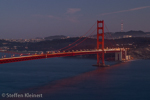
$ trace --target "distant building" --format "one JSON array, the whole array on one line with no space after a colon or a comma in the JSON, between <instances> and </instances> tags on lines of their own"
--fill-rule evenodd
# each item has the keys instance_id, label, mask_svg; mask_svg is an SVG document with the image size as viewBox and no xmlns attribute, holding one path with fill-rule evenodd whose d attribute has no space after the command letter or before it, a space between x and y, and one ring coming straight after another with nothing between
<instances>
[{"instance_id":1,"label":"distant building","mask_svg":"<svg viewBox=\"0 0 150 100\"><path fill-rule=\"evenodd\" d=\"M131 35L124 35L123 38L131 38L133 36Z\"/></svg>"}]
</instances>

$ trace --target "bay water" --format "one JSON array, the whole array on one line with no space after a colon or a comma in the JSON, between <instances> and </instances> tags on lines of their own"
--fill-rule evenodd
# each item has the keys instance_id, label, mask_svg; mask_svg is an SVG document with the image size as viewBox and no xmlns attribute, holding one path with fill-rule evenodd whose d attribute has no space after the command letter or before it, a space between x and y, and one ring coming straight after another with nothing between
<instances>
[{"instance_id":1,"label":"bay water","mask_svg":"<svg viewBox=\"0 0 150 100\"><path fill-rule=\"evenodd\" d=\"M93 59L73 58L65 57L67 58L52 58L35 60L19 62L3 64L0 65L0 94L5 93L18 93L23 90L28 88L44 86L44 85L48 84L57 80L64 79L70 77L74 77L81 74L92 71L97 70L97 67L95 67L91 66L97 62ZM100 100L98 99L105 100L117 100L115 99L124 100L149 100L150 96L150 60L137 60L133 61L129 61L116 67L112 66L105 68L99 69L104 71L100 74L99 80L103 80L104 75L107 81L96 83L101 85L101 87L96 87L100 89L96 90L94 87L90 89L95 94L84 95L86 96L83 97L79 97L78 100L83 100L84 97L86 98L86 100L90 97L92 96L94 100ZM106 62L106 64L112 65L113 64L117 62ZM66 97L62 97L63 98L67 100ZM72 99L71 97L67 99Z\"/></svg>"}]
</instances>

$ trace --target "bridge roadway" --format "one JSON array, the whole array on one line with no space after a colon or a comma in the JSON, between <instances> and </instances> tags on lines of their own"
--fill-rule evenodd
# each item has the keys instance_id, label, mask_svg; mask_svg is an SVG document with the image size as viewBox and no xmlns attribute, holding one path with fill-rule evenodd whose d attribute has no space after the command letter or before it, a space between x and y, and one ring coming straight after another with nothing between
<instances>
[{"instance_id":1,"label":"bridge roadway","mask_svg":"<svg viewBox=\"0 0 150 100\"><path fill-rule=\"evenodd\" d=\"M80 51L65 52L56 53L48 54L50 53L44 54L38 54L32 55L20 56L16 57L2 58L0 60L0 64L8 63L15 62L23 61L30 60L40 59L47 58L60 57L71 56L80 55L93 54L102 53L102 50L100 49L98 50L94 50ZM120 52L121 50L124 51L126 50L123 48L119 49L121 48L118 49L104 49L104 52L107 53L111 53Z\"/></svg>"}]
</instances>

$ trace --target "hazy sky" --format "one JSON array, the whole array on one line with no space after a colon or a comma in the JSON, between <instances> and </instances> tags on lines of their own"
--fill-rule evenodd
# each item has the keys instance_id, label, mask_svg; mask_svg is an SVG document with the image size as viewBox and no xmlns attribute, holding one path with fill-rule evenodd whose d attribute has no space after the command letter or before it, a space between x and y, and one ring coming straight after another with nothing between
<instances>
[{"instance_id":1,"label":"hazy sky","mask_svg":"<svg viewBox=\"0 0 150 100\"><path fill-rule=\"evenodd\" d=\"M140 30L145 31L145 32L150 31L150 0L0 0L0 38L27 38L44 37L54 35L80 36L89 30L92 25L98 20L104 20L104 21L108 28L110 32L117 32L121 30L121 22L125 23L124 24L124 31L136 30ZM107 32L106 28L104 32Z\"/></svg>"}]
</instances>

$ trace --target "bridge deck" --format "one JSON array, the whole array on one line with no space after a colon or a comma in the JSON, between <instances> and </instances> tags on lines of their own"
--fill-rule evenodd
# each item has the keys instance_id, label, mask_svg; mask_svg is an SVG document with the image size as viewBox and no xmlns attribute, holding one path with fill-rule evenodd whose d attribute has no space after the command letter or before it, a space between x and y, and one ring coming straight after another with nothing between
<instances>
[{"instance_id":1,"label":"bridge deck","mask_svg":"<svg viewBox=\"0 0 150 100\"><path fill-rule=\"evenodd\" d=\"M71 56L80 55L93 54L102 53L102 50L94 50L90 51L80 51L68 52L64 52L49 54L40 54L23 56L16 57L4 58L0 59L0 64L8 63L22 61L31 60L40 59L47 58L60 57ZM104 52L107 53L111 53L120 52L120 49L105 49ZM123 51L125 50L123 49L122 49Z\"/></svg>"}]
</instances>

